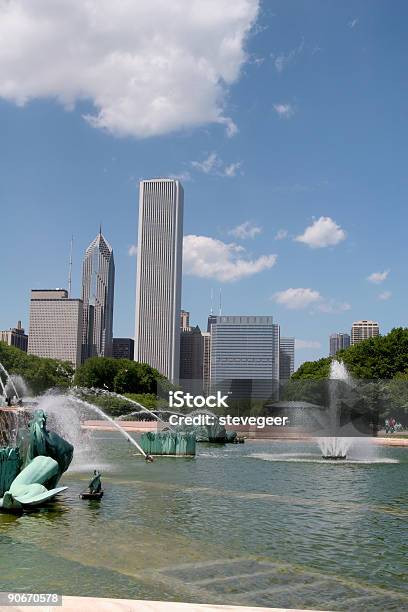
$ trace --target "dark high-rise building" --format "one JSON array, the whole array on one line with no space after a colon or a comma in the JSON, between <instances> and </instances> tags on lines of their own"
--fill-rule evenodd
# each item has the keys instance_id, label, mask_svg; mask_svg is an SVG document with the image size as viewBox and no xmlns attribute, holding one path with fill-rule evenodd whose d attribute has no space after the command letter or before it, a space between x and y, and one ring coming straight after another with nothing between
<instances>
[{"instance_id":1,"label":"dark high-rise building","mask_svg":"<svg viewBox=\"0 0 408 612\"><path fill-rule=\"evenodd\" d=\"M123 359L121 358L132 360L134 359L134 340L131 338L113 338L113 357L119 359Z\"/></svg>"},{"instance_id":2,"label":"dark high-rise building","mask_svg":"<svg viewBox=\"0 0 408 612\"><path fill-rule=\"evenodd\" d=\"M284 382L290 379L294 371L295 353L295 337L280 337L279 350L279 376L280 382Z\"/></svg>"},{"instance_id":3,"label":"dark high-rise building","mask_svg":"<svg viewBox=\"0 0 408 612\"><path fill-rule=\"evenodd\" d=\"M189 392L195 394L203 394L203 378L204 340L199 326L193 327L189 325L189 312L182 310L180 324L181 328L180 333L180 363L179 382L185 392Z\"/></svg>"},{"instance_id":4,"label":"dark high-rise building","mask_svg":"<svg viewBox=\"0 0 408 612\"><path fill-rule=\"evenodd\" d=\"M217 321L217 315L215 315L211 313L208 317L207 326L207 332L210 333L211 331L211 325L216 323Z\"/></svg>"},{"instance_id":5,"label":"dark high-rise building","mask_svg":"<svg viewBox=\"0 0 408 612\"><path fill-rule=\"evenodd\" d=\"M211 334L208 332L202 332L203 342L203 386L204 394L207 395L210 393L210 367L211 345Z\"/></svg>"},{"instance_id":6,"label":"dark high-rise building","mask_svg":"<svg viewBox=\"0 0 408 612\"><path fill-rule=\"evenodd\" d=\"M94 356L112 356L113 332L113 312L115 272L113 250L102 234L101 229L98 235L87 248L83 262L82 288L83 316L82 361Z\"/></svg>"},{"instance_id":7,"label":"dark high-rise building","mask_svg":"<svg viewBox=\"0 0 408 612\"><path fill-rule=\"evenodd\" d=\"M334 333L330 335L329 345L330 351L330 356L335 356L338 351L349 348L351 343L351 339L349 334L345 333Z\"/></svg>"},{"instance_id":8,"label":"dark high-rise building","mask_svg":"<svg viewBox=\"0 0 408 612\"><path fill-rule=\"evenodd\" d=\"M181 309L180 322L181 330L190 328L190 322L189 320L190 314L188 311L182 310Z\"/></svg>"},{"instance_id":9,"label":"dark high-rise building","mask_svg":"<svg viewBox=\"0 0 408 612\"><path fill-rule=\"evenodd\" d=\"M28 343L28 336L25 332L24 328L22 328L21 321L18 321L16 328L11 328L8 330L0 331L0 341L15 347L27 353Z\"/></svg>"}]
</instances>

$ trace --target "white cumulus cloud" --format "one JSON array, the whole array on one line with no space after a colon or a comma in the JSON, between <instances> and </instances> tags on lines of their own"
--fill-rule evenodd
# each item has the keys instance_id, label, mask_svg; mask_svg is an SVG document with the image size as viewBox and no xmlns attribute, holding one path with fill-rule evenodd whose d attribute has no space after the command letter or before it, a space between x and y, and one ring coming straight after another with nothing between
<instances>
[{"instance_id":1,"label":"white cumulus cloud","mask_svg":"<svg viewBox=\"0 0 408 612\"><path fill-rule=\"evenodd\" d=\"M312 312L319 312L327 314L337 314L345 311L350 310L351 306L347 303L343 302L338 302L335 300L323 297L319 291L308 288L289 288L275 293L272 298L275 302L291 310L299 310L312 307Z\"/></svg>"},{"instance_id":2,"label":"white cumulus cloud","mask_svg":"<svg viewBox=\"0 0 408 612\"><path fill-rule=\"evenodd\" d=\"M208 236L186 235L183 242L183 270L185 274L206 278L211 278L223 282L237 281L242 278L250 276L271 268L276 264L277 255L264 255L254 259L249 257L245 249L233 243L228 244Z\"/></svg>"},{"instance_id":3,"label":"white cumulus cloud","mask_svg":"<svg viewBox=\"0 0 408 612\"><path fill-rule=\"evenodd\" d=\"M290 288L274 294L274 298L277 303L294 310L303 309L322 300L322 296L318 291L307 288Z\"/></svg>"},{"instance_id":4,"label":"white cumulus cloud","mask_svg":"<svg viewBox=\"0 0 408 612\"><path fill-rule=\"evenodd\" d=\"M276 234L274 238L276 240L281 240L285 239L288 235L288 230L284 229L279 229Z\"/></svg>"},{"instance_id":5,"label":"white cumulus cloud","mask_svg":"<svg viewBox=\"0 0 408 612\"><path fill-rule=\"evenodd\" d=\"M231 178L236 176L238 172L242 165L242 162L237 162L226 165L225 165L223 173L224 176L229 177Z\"/></svg>"},{"instance_id":6,"label":"white cumulus cloud","mask_svg":"<svg viewBox=\"0 0 408 612\"><path fill-rule=\"evenodd\" d=\"M332 299L326 299L321 302L318 306L318 311L328 314L338 314L347 311L351 309L351 305L346 302L338 302Z\"/></svg>"},{"instance_id":7,"label":"white cumulus cloud","mask_svg":"<svg viewBox=\"0 0 408 612\"><path fill-rule=\"evenodd\" d=\"M381 292L378 296L378 299L384 301L388 300L390 299L392 295L391 291L383 291L385 292Z\"/></svg>"},{"instance_id":8,"label":"white cumulus cloud","mask_svg":"<svg viewBox=\"0 0 408 612\"><path fill-rule=\"evenodd\" d=\"M387 279L387 278L389 274L390 270L385 270L382 272L374 272L367 277L367 280L372 283L376 284L380 284Z\"/></svg>"},{"instance_id":9,"label":"white cumulus cloud","mask_svg":"<svg viewBox=\"0 0 408 612\"><path fill-rule=\"evenodd\" d=\"M131 245L128 249L128 255L131 256L136 256L137 254L137 245Z\"/></svg>"},{"instance_id":10,"label":"white cumulus cloud","mask_svg":"<svg viewBox=\"0 0 408 612\"><path fill-rule=\"evenodd\" d=\"M282 104L275 104L273 107L276 113L278 114L279 118L288 119L294 115L295 111L295 110L291 104L284 104L280 103Z\"/></svg>"},{"instance_id":11,"label":"white cumulus cloud","mask_svg":"<svg viewBox=\"0 0 408 612\"><path fill-rule=\"evenodd\" d=\"M334 220L329 217L321 217L315 221L305 229L304 233L296 237L295 240L303 243L312 248L320 248L337 245L337 244L346 239L346 233Z\"/></svg>"},{"instance_id":12,"label":"white cumulus cloud","mask_svg":"<svg viewBox=\"0 0 408 612\"><path fill-rule=\"evenodd\" d=\"M79 101L90 103L93 108L85 118L91 125L119 136L148 137L211 123L222 124L231 137L238 129L225 110L228 87L238 80L243 65L247 60L245 49L246 39L258 16L260 0L115 0L0 0L0 97L20 105L35 99L47 98L56 100L69 110Z\"/></svg>"},{"instance_id":13,"label":"white cumulus cloud","mask_svg":"<svg viewBox=\"0 0 408 612\"><path fill-rule=\"evenodd\" d=\"M256 225L249 221L246 221L230 230L228 233L236 238L241 239L253 238L262 232L262 228Z\"/></svg>"},{"instance_id":14,"label":"white cumulus cloud","mask_svg":"<svg viewBox=\"0 0 408 612\"><path fill-rule=\"evenodd\" d=\"M191 161L190 164L196 171L202 172L205 174L232 178L236 176L240 167L242 166L242 162L238 162L227 164L226 165L216 152L212 152L205 158L201 161Z\"/></svg>"}]
</instances>

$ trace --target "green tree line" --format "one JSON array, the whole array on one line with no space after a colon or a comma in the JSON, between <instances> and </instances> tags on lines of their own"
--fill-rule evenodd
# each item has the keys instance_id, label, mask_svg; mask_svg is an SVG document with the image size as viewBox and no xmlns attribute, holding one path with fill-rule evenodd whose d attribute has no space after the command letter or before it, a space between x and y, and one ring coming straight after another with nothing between
<instances>
[{"instance_id":1,"label":"green tree line","mask_svg":"<svg viewBox=\"0 0 408 612\"><path fill-rule=\"evenodd\" d=\"M32 394L38 394L43 392L50 388L68 388L71 384L74 373L74 369L71 363L53 359L43 358L28 354L15 347L11 347L4 343L0 342L0 361L10 374L16 374L22 376Z\"/></svg>"},{"instance_id":2,"label":"green tree line","mask_svg":"<svg viewBox=\"0 0 408 612\"><path fill-rule=\"evenodd\" d=\"M331 363L333 359L342 360L353 377L367 380L408 379L408 328L394 328L390 333L386 335L368 339L338 352L335 357L330 357L303 363L292 376L292 380L312 379L316 380L329 377Z\"/></svg>"},{"instance_id":3,"label":"green tree line","mask_svg":"<svg viewBox=\"0 0 408 612\"><path fill-rule=\"evenodd\" d=\"M30 355L19 349L0 342L0 361L9 373L22 376L32 394L40 394L51 388L65 389L73 385L89 388L93 387L125 394L147 395L151 398L156 395L159 390L165 393L173 387L166 378L155 369L146 364L124 359L116 359L104 357L98 357L90 358L75 371L71 363L67 362Z\"/></svg>"},{"instance_id":4,"label":"green tree line","mask_svg":"<svg viewBox=\"0 0 408 612\"><path fill-rule=\"evenodd\" d=\"M285 390L285 399L300 399L319 403L319 399L323 389L319 381L329 378L331 362L335 359L343 362L354 379L357 379L359 392L370 404L379 406L379 417L395 416L405 424L408 425L408 328L394 328L386 335L368 339L339 352L334 356L303 363L292 376Z\"/></svg>"}]
</instances>

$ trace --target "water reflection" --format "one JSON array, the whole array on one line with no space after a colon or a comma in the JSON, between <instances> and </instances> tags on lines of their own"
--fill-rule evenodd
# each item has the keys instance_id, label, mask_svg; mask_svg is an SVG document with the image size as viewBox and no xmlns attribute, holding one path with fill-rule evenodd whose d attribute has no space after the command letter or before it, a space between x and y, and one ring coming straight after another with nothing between
<instances>
[{"instance_id":1,"label":"water reflection","mask_svg":"<svg viewBox=\"0 0 408 612\"><path fill-rule=\"evenodd\" d=\"M313 452L313 445L281 442L252 443L230 447L201 447L196 459L162 458L151 465L129 454L127 444L111 433L98 432L98 444L104 449L100 459L107 467L102 474L105 496L100 504L79 499L79 494L89 477L85 473L69 471L63 479L69 488L58 503L31 514L20 516L0 515L0 590L24 584L25 589L59 590L67 594L117 596L292 607L297 605L326 609L340 609L370 610L373 600L378 609L393 609L394 601L402 608L408 601L404 599L403 570L405 559L401 534L407 514L405 500L407 464L403 449L388 449L381 454L395 463L334 465L308 462L267 461L256 455L296 455L309 457ZM12 551L15 567L3 574L4 560ZM347 607L352 597L363 598L364 606ZM25 569L35 565L43 567L42 573Z\"/></svg>"}]
</instances>

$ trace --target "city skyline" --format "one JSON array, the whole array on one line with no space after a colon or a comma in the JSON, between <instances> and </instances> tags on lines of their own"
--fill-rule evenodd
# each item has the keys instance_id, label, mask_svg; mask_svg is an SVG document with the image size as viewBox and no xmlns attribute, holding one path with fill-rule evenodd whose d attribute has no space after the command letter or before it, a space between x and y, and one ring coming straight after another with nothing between
<instances>
[{"instance_id":1,"label":"city skyline","mask_svg":"<svg viewBox=\"0 0 408 612\"><path fill-rule=\"evenodd\" d=\"M210 295L222 286L223 311L275 316L287 333L296 337L297 363L327 355L327 337L337 330L349 330L353 321L363 319L379 320L382 333L407 324L404 292L407 212L405 207L406 101L404 63L408 44L402 28L408 8L398 1L390 13L383 2L376 0L368 8L361 2L353 8L343 5L295 8L278 1L272 10L247 1L240 17L221 8L222 21L213 41L214 53L200 47L214 81L196 69L182 82L169 57L167 76L162 82L159 67L153 83L154 98L147 96L128 117L104 108L100 98L91 92L86 101L74 91L60 93L51 70L49 91L5 91L0 76L0 115L4 124L0 154L2 172L1 197L9 227L28 228L17 247L14 232L5 233L0 247L5 268L10 271L0 314L0 328L8 329L20 318L27 330L30 288L67 286L70 237L74 232L73 295L80 296L80 261L98 220L106 226L115 251L117 278L114 333L119 337L133 336L138 181L141 177L170 176L181 178L185 191L185 250L182 307L194 313L194 320L203 330L211 304ZM171 41L196 66L196 47L181 28ZM117 87L119 98L127 93L132 104L143 80L136 75L134 89L124 92L121 74ZM205 40L204 26L200 21L195 28L195 41ZM235 52L226 45L231 32L237 32ZM154 100L168 101L168 115L154 105ZM30 54L22 51L18 66L29 65ZM122 116L122 126L101 123ZM121 50L121 40L112 40L112 52ZM178 97L165 96L170 92L180 92ZM167 17L176 9L169 4Z\"/></svg>"},{"instance_id":2,"label":"city skyline","mask_svg":"<svg viewBox=\"0 0 408 612\"><path fill-rule=\"evenodd\" d=\"M327 353L322 352L321 357L334 356L338 350L349 347L352 344L351 337L354 327L360 324L372 324L379 329L378 322L367 320L354 321L351 325L351 331L349 335L347 332L332 332L329 337L329 349ZM109 252L112 258L113 270L113 281L114 277L113 249L103 236L101 227L98 235L88 246L86 250L82 265L82 272L83 276L82 285L82 293L84 290L84 272L89 252L94 247L102 241L103 250ZM289 338L282 337L283 341L288 342L288 346L289 354L287 367L283 369L292 372L304 361L296 362L295 355L297 354L295 349L299 348L297 339L293 337ZM221 291L219 299L219 315L213 314L214 304L214 292L211 288L210 301L210 312L207 318L208 322L212 316L215 321L220 314L222 309L221 298ZM111 352L113 356L113 341L134 341L134 337L129 335L123 338L115 338L112 329L112 348ZM189 312L180 307L179 312L182 321L185 320L189 325ZM163 179L149 179L143 180L140 182L163 181L177 182L183 190L180 181L172 179L165 178ZM68 287L72 281L72 263L70 254L68 273L69 278ZM11 327L0 332L6 339L6 335L16 331ZM69 290L54 288L47 291L60 291L67 292L67 297L69 297ZM247 317L264 317L269 315L252 314L243 315ZM362 339L377 335L380 332L366 334ZM83 334L85 334L85 320L87 319L84 307L84 317ZM287 374L282 375L282 367L280 378L285 379ZM37 291L42 291L38 289L30 289L31 293ZM338 337L344 337L348 338L348 342L346 341ZM110 315L110 324L113 324L113 319ZM72 301L78 301L78 298L72 298ZM114 314L112 301L112 308L111 315ZM82 360L89 357L83 355ZM281 327L278 325L274 324L277 329ZM300 350L302 347L302 341L300 341ZM184 328L181 324L180 331ZM236 317L237 315L230 315L228 316ZM21 327L21 321L17 322ZM209 335L203 332L203 336ZM130 359L136 359L136 355ZM81 349L84 350L84 344ZM104 356L112 356L107 354ZM81 296L80 301L83 301Z\"/></svg>"}]
</instances>

